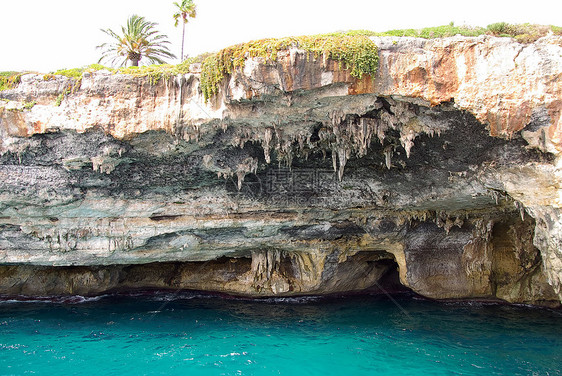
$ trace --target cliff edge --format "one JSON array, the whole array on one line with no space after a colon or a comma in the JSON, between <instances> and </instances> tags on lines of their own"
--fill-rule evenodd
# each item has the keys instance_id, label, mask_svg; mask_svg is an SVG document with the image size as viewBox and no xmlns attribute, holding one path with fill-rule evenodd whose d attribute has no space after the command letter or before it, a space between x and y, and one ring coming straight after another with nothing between
<instances>
[{"instance_id":1,"label":"cliff edge","mask_svg":"<svg viewBox=\"0 0 562 376\"><path fill-rule=\"evenodd\" d=\"M252 296L319 294L377 289L389 290L400 284L424 296L439 299L485 299L554 306L562 300L562 238L560 154L562 150L562 37L550 35L530 44L488 36L427 39L390 37L370 37L379 57L376 74L354 75L350 67L329 56L290 46L279 51L275 59L250 55L223 76L208 99L201 87L202 75L195 66L190 73L157 79L101 71L84 73L79 81L64 76L23 75L18 87L0 92L0 295L92 294L131 288L173 288L207 290Z\"/></svg>"}]
</instances>

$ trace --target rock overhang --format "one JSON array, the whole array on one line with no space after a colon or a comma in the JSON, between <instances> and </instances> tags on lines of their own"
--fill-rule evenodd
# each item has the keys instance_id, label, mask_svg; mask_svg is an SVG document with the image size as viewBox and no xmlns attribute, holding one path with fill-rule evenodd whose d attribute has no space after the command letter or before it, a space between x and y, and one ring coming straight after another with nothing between
<instances>
[{"instance_id":1,"label":"rock overhang","mask_svg":"<svg viewBox=\"0 0 562 376\"><path fill-rule=\"evenodd\" d=\"M214 98L206 102L198 87L198 74L189 74L151 84L144 78L94 73L82 78L81 86L56 106L54 102L67 81L41 81L41 77L24 77L22 86L0 95L15 101L2 110L4 263L82 265L142 264L153 262L204 262L222 257L252 258L251 273L237 282L242 292L260 285L259 294L278 293L301 277L298 294L317 290L328 283L319 272L302 284L303 267L322 266L335 255L342 262L358 252L388 251L400 269L402 283L429 297L497 297L513 301L552 300L552 292L534 295L517 284L520 294L493 291L498 282L493 275L504 266L495 265L493 232L501 227L514 232L536 231L534 239L542 257L533 270L511 267L510 272L533 281L535 289L560 288L559 250L547 237L557 237L558 179L556 163L560 81L559 37L547 37L529 46L491 37L426 40L387 37L372 39L379 49L379 67L376 75L353 78L335 62L311 57L305 51L292 49L273 64L250 58L244 67L233 71ZM432 260L454 260L458 265L428 268L420 253L405 240L419 228L443 241L433 247ZM537 255L537 250L530 241L505 247L513 254ZM447 292L446 282L463 270L466 275L455 281L459 287ZM22 107L30 99L38 102L29 110ZM297 274L287 272L285 258ZM275 271L274 282L264 284ZM530 214L537 223L526 222Z\"/></svg>"}]
</instances>

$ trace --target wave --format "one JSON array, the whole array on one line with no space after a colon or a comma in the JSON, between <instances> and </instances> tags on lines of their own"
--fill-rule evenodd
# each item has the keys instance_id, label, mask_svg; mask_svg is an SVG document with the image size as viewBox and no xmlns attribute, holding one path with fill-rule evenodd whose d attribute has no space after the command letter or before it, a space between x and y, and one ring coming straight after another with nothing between
<instances>
[{"instance_id":1,"label":"wave","mask_svg":"<svg viewBox=\"0 0 562 376\"><path fill-rule=\"evenodd\" d=\"M137 298L160 302L167 302L198 299L215 299L235 301L244 301L268 304L305 304L317 302L333 301L337 301L348 298L371 296L369 297L381 297L384 295L378 294L345 294L313 295L288 296L266 297L255 297L231 295L226 293L191 290L184 290L138 289L140 290L114 291L94 296L71 295L69 296L36 296L14 295L0 295L0 304L27 303L77 304L95 302L104 299L119 298Z\"/></svg>"},{"instance_id":2,"label":"wave","mask_svg":"<svg viewBox=\"0 0 562 376\"><path fill-rule=\"evenodd\" d=\"M0 295L0 304L28 303L42 303L65 304L76 304L92 302L98 301L110 295L86 296L79 295L63 296L32 296L34 297L20 295L12 296L4 296Z\"/></svg>"}]
</instances>

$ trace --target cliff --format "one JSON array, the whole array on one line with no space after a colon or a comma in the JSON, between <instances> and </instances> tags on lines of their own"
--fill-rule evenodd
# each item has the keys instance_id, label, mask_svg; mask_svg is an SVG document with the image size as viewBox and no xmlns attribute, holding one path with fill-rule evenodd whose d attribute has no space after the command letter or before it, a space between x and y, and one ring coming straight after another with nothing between
<instances>
[{"instance_id":1,"label":"cliff","mask_svg":"<svg viewBox=\"0 0 562 376\"><path fill-rule=\"evenodd\" d=\"M216 94L205 100L199 70L157 80L105 71L87 72L78 81L62 76L23 75L18 86L0 93L0 295L92 294L129 288L185 288L254 296L320 294L377 288L392 289L399 283L424 296L440 299L496 299L516 303L559 305L562 298L562 234L560 169L562 90L562 36L548 36L526 45L507 38L457 37L429 40L412 38L372 37L379 58L377 74L357 76L339 62L294 46L279 51L275 60L249 55L218 83Z\"/></svg>"}]
</instances>

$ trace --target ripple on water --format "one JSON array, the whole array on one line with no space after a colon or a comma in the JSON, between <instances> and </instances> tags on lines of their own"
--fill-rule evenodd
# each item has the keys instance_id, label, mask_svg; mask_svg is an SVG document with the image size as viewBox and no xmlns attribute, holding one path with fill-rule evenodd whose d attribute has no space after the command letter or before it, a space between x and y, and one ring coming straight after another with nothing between
<instances>
[{"instance_id":1,"label":"ripple on water","mask_svg":"<svg viewBox=\"0 0 562 376\"><path fill-rule=\"evenodd\" d=\"M157 292L108 295L94 298L75 297L61 299L43 298L21 301L16 298L0 304L0 369L12 374L32 373L73 374L79 368L82 374L237 374L351 374L355 375L390 374L455 374L470 375L493 374L561 374L562 355L562 316L559 311L487 304L437 303L397 296L395 301L382 297L364 296L341 298L289 298L250 300L187 292Z\"/></svg>"}]
</instances>

